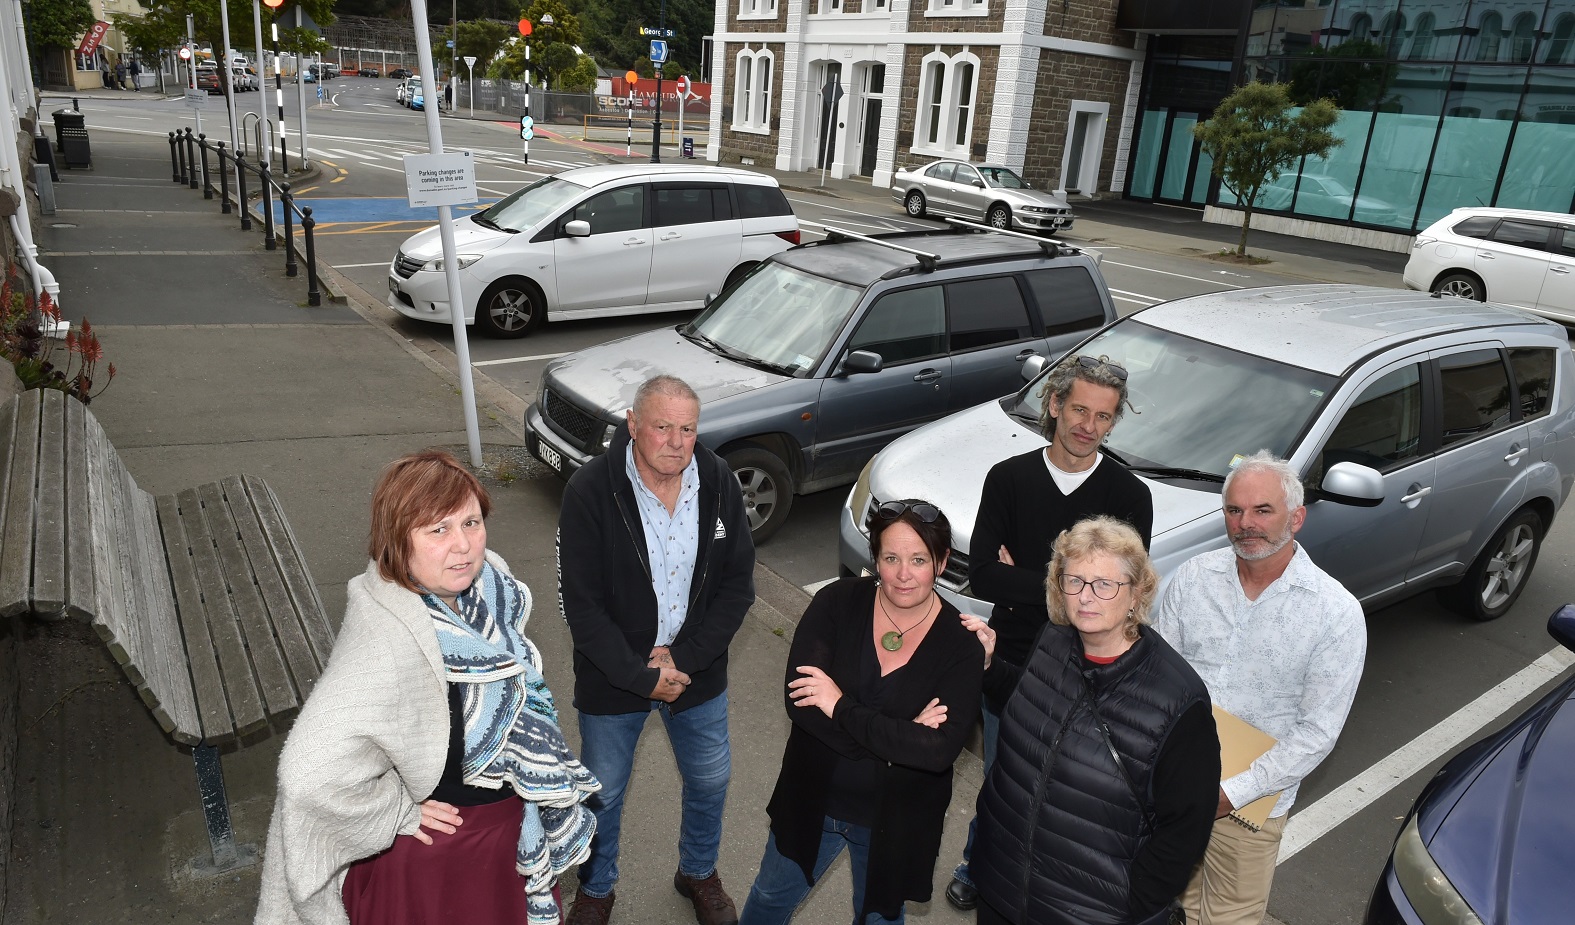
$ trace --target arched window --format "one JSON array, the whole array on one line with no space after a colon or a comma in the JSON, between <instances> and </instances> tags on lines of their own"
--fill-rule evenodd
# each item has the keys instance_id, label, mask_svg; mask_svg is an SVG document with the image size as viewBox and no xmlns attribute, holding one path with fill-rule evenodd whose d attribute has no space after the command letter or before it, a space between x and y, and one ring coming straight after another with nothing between
<instances>
[{"instance_id":1,"label":"arched window","mask_svg":"<svg viewBox=\"0 0 1575 925\"><path fill-rule=\"evenodd\" d=\"M1360 13L1352 17L1348 40L1353 42L1370 40L1372 31L1372 21L1371 16L1365 13Z\"/></svg>"},{"instance_id":2,"label":"arched window","mask_svg":"<svg viewBox=\"0 0 1575 925\"><path fill-rule=\"evenodd\" d=\"M1397 12L1391 12L1384 17L1380 30L1380 42L1383 46L1387 58L1398 58L1400 53L1401 45L1405 31L1405 19L1403 15Z\"/></svg>"},{"instance_id":3,"label":"arched window","mask_svg":"<svg viewBox=\"0 0 1575 925\"><path fill-rule=\"evenodd\" d=\"M1411 40L1408 56L1410 60L1425 60L1432 58L1435 39L1435 16L1431 13L1424 13L1419 18Z\"/></svg>"},{"instance_id":4,"label":"arched window","mask_svg":"<svg viewBox=\"0 0 1575 925\"><path fill-rule=\"evenodd\" d=\"M1510 48L1511 60L1518 63L1527 63L1531 62L1537 36L1536 17L1529 13L1522 13L1515 18L1512 26Z\"/></svg>"},{"instance_id":5,"label":"arched window","mask_svg":"<svg viewBox=\"0 0 1575 925\"><path fill-rule=\"evenodd\" d=\"M1556 20L1550 39L1545 47L1543 63L1568 63L1572 40L1575 36L1575 15L1565 13Z\"/></svg>"},{"instance_id":6,"label":"arched window","mask_svg":"<svg viewBox=\"0 0 1575 925\"><path fill-rule=\"evenodd\" d=\"M914 147L927 153L968 158L976 101L979 59L966 51L950 57L938 50L926 56L922 66Z\"/></svg>"},{"instance_id":7,"label":"arched window","mask_svg":"<svg viewBox=\"0 0 1575 925\"><path fill-rule=\"evenodd\" d=\"M761 134L770 132L770 107L773 85L774 53L766 49L752 50L746 46L735 58L733 129Z\"/></svg>"},{"instance_id":8,"label":"arched window","mask_svg":"<svg viewBox=\"0 0 1575 925\"><path fill-rule=\"evenodd\" d=\"M1474 61L1497 61L1499 56L1503 34L1502 17L1497 12L1488 12L1482 16L1475 40Z\"/></svg>"}]
</instances>

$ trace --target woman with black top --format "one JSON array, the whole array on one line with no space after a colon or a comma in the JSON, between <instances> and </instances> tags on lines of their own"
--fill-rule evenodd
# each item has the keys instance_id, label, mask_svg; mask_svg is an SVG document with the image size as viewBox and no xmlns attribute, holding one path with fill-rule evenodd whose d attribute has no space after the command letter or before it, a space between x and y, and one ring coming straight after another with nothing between
<instances>
[{"instance_id":1,"label":"woman with black top","mask_svg":"<svg viewBox=\"0 0 1575 925\"><path fill-rule=\"evenodd\" d=\"M486 546L487 491L467 469L446 452L428 451L398 459L385 470L373 494L369 568L349 583L346 613L329 662L297 719L281 755L256 922L370 925L558 925L557 875L587 857L596 820L583 803L600 785L570 752L560 730L554 700L542 676L542 655L523 633L531 610L531 593Z\"/></svg>"},{"instance_id":2,"label":"woman with black top","mask_svg":"<svg viewBox=\"0 0 1575 925\"><path fill-rule=\"evenodd\" d=\"M952 766L977 720L984 658L980 643L933 588L950 549L950 526L940 510L922 501L887 502L871 514L868 527L878 578L848 578L820 589L805 612L794 635L786 673L786 707L793 724L768 812L772 823L760 870L743 909L740 925L785 924L832 861L847 846L852 862L854 914L856 923L903 922L905 901L929 901L944 815L951 796Z\"/></svg>"},{"instance_id":3,"label":"woman with black top","mask_svg":"<svg viewBox=\"0 0 1575 925\"><path fill-rule=\"evenodd\" d=\"M987 653L986 688L1014 689L1001 720L996 757L978 801L978 825L970 871L979 891L978 922L993 925L1146 925L1164 922L1208 845L1217 806L1220 752L1208 691L1196 672L1146 622L1159 583L1138 532L1118 519L1099 516L1080 522L1057 538L1046 584L1049 618L1023 668L993 657L996 633L976 617L962 622L977 633Z\"/></svg>"}]
</instances>

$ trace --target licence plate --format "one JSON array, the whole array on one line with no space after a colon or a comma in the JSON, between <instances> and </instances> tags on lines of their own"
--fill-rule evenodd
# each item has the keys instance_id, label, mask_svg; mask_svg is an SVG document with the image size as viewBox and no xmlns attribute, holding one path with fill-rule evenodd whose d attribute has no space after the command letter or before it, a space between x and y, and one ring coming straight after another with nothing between
<instances>
[{"instance_id":1,"label":"licence plate","mask_svg":"<svg viewBox=\"0 0 1575 925\"><path fill-rule=\"evenodd\" d=\"M555 470L562 472L562 458L560 453L543 441L538 440L538 448L544 461Z\"/></svg>"},{"instance_id":2,"label":"licence plate","mask_svg":"<svg viewBox=\"0 0 1575 925\"><path fill-rule=\"evenodd\" d=\"M392 277L387 279L390 292L397 295L399 292L399 287L397 281Z\"/></svg>"}]
</instances>

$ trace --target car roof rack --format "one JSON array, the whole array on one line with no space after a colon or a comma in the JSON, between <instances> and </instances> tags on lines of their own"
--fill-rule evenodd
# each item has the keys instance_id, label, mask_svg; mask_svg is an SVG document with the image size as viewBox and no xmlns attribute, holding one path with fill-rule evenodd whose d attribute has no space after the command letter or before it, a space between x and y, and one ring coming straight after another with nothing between
<instances>
[{"instance_id":1,"label":"car roof rack","mask_svg":"<svg viewBox=\"0 0 1575 925\"><path fill-rule=\"evenodd\" d=\"M942 260L941 255L910 248L881 238L860 234L844 229L831 226L822 226L825 230L827 242L842 239L855 240L884 247L912 255L925 271L934 271Z\"/></svg>"},{"instance_id":2,"label":"car roof rack","mask_svg":"<svg viewBox=\"0 0 1575 925\"><path fill-rule=\"evenodd\" d=\"M1032 241L1040 245L1048 257L1072 256L1084 253L1080 249L1062 242L1036 235L991 226L955 218L945 218L945 222L954 228L1005 235Z\"/></svg>"}]
</instances>

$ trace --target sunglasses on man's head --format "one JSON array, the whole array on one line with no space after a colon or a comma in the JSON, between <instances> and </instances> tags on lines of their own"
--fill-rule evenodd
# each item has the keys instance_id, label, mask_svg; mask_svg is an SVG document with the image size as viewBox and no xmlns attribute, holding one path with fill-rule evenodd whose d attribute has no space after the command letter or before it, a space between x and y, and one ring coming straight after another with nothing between
<instances>
[{"instance_id":1,"label":"sunglasses on man's head","mask_svg":"<svg viewBox=\"0 0 1575 925\"><path fill-rule=\"evenodd\" d=\"M921 523L932 524L939 518L940 512L938 508L928 502L908 501L891 501L880 505L876 512L877 516L886 521L896 520L904 514L910 511L916 516Z\"/></svg>"},{"instance_id":2,"label":"sunglasses on man's head","mask_svg":"<svg viewBox=\"0 0 1575 925\"><path fill-rule=\"evenodd\" d=\"M1080 355L1077 359L1077 363L1080 367L1092 370L1103 368L1108 369L1113 376L1120 381L1125 382L1129 375L1125 368L1102 357L1095 357L1087 355Z\"/></svg>"}]
</instances>

